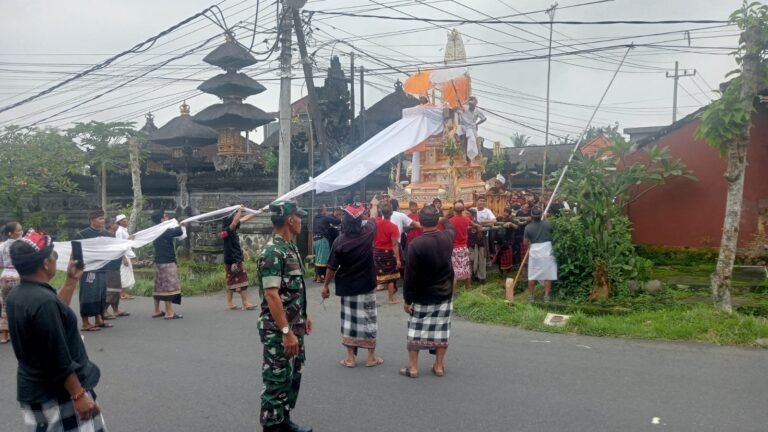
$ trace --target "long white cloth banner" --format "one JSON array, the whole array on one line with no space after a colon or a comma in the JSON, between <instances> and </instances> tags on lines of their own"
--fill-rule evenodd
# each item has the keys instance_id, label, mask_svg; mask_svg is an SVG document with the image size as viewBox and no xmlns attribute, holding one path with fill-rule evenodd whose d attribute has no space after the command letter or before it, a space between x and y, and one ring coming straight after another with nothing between
<instances>
[{"instance_id":1,"label":"long white cloth banner","mask_svg":"<svg viewBox=\"0 0 768 432\"><path fill-rule=\"evenodd\" d=\"M112 261L123 257L129 250L147 245L156 239L168 229L180 226L176 219L172 219L138 232L134 234L134 240L126 240L109 237L100 237L82 240L78 240L82 246L85 271L94 271L102 268ZM54 249L58 255L56 266L58 271L66 271L72 251L70 242L54 242Z\"/></svg>"},{"instance_id":2,"label":"long white cloth banner","mask_svg":"<svg viewBox=\"0 0 768 432\"><path fill-rule=\"evenodd\" d=\"M431 136L443 132L443 109L434 107L421 105L403 110L403 118L382 131L364 143L351 153L319 175L282 196L281 199L291 199L310 191L323 192L330 192L347 187L356 183L397 155L415 146Z\"/></svg>"},{"instance_id":3,"label":"long white cloth banner","mask_svg":"<svg viewBox=\"0 0 768 432\"><path fill-rule=\"evenodd\" d=\"M182 224L193 222L213 217L232 214L241 206L239 205L235 205L228 207L217 210L194 216L185 219L180 222Z\"/></svg>"}]
</instances>

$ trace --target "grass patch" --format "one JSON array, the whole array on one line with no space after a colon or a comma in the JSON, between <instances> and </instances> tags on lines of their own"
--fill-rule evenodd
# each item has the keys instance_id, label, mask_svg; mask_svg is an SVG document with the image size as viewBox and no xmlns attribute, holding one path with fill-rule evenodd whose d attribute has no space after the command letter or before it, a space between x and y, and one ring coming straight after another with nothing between
<instances>
[{"instance_id":1,"label":"grass patch","mask_svg":"<svg viewBox=\"0 0 768 432\"><path fill-rule=\"evenodd\" d=\"M179 277L182 288L182 293L186 296L193 296L225 291L225 272L222 264L202 263L196 263L187 259L180 259L178 263L179 269ZM148 267L134 268L136 283L128 292L133 295L147 297L152 296L154 284L154 267ZM245 263L251 284L257 283L257 267L255 262L250 260ZM57 288L63 285L66 276L65 272L58 272L50 284Z\"/></svg>"},{"instance_id":2,"label":"grass patch","mask_svg":"<svg viewBox=\"0 0 768 432\"><path fill-rule=\"evenodd\" d=\"M710 305L678 305L656 310L630 311L620 314L593 315L575 311L565 327L553 327L544 325L543 321L548 311L536 305L526 304L524 298L521 303L509 304L504 301L503 292L498 283L490 283L468 292L461 291L453 303L457 315L472 321L512 326L551 333L566 333L597 336L626 337L648 339L694 341L723 345L754 346L757 338L768 338L768 319L739 313L727 314L718 311Z\"/></svg>"}]
</instances>

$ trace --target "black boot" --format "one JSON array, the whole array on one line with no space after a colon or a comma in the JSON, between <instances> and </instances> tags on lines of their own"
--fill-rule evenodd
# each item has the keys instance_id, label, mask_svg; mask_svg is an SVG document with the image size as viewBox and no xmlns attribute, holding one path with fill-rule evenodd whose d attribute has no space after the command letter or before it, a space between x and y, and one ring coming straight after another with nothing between
<instances>
[{"instance_id":1,"label":"black boot","mask_svg":"<svg viewBox=\"0 0 768 432\"><path fill-rule=\"evenodd\" d=\"M288 420L287 424L287 428L286 431L293 432L313 432L313 428L303 427L298 425L289 420Z\"/></svg>"}]
</instances>

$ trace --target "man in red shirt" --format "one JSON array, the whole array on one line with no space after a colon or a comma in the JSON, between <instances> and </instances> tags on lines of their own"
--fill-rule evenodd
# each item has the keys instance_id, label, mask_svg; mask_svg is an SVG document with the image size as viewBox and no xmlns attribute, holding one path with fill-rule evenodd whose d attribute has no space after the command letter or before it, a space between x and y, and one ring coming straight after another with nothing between
<instances>
[{"instance_id":1,"label":"man in red shirt","mask_svg":"<svg viewBox=\"0 0 768 432\"><path fill-rule=\"evenodd\" d=\"M449 219L455 230L455 235L451 260L454 274L453 288L455 292L459 281L464 281L465 289L469 290L471 286L470 252L467 244L470 226L474 225L472 221L464 214L464 207L463 202L458 201L454 203L453 210L455 215Z\"/></svg>"},{"instance_id":2,"label":"man in red shirt","mask_svg":"<svg viewBox=\"0 0 768 432\"><path fill-rule=\"evenodd\" d=\"M418 204L412 200L409 204L410 213L406 215L414 222L419 222L419 211ZM407 233L407 237L406 246L412 242L416 238L423 234L423 230L420 228L416 228L412 227Z\"/></svg>"},{"instance_id":3,"label":"man in red shirt","mask_svg":"<svg viewBox=\"0 0 768 432\"><path fill-rule=\"evenodd\" d=\"M398 227L390 221L392 213L392 208L387 204L381 208L383 219L377 221L377 229L374 241L374 263L376 270L377 283L380 285L385 285L389 295L388 304L395 304L399 303L395 296L396 290L396 282L400 277L399 271L402 266L402 262L400 254L400 233Z\"/></svg>"}]
</instances>

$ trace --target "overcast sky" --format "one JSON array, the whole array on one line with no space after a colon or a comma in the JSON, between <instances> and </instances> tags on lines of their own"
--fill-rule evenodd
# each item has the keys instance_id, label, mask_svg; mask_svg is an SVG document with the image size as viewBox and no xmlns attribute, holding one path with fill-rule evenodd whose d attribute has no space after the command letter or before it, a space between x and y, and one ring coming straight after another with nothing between
<instances>
[{"instance_id":1,"label":"overcast sky","mask_svg":"<svg viewBox=\"0 0 768 432\"><path fill-rule=\"evenodd\" d=\"M65 2L36 0L0 0L0 107L8 106L146 39L208 7L212 0L165 0L161 1L71 0ZM619 122L622 128L670 124L672 117L673 81L665 76L679 60L681 68L696 69L697 75L680 79L678 119L695 110L715 96L711 91L736 64L723 48L737 46L737 28L710 24L667 25L555 26L554 53L634 42L664 44L665 48L638 48L633 50L596 117L596 126ZM32 124L56 114L37 126L67 127L76 121L135 121L141 127L144 113L152 111L159 127L178 114L178 106L185 97L194 113L217 101L215 97L195 91L201 81L221 72L200 60L224 39L219 36L196 54L180 59L121 88L74 109L77 104L128 81L160 63L223 32L206 18L199 18L157 42L149 51L121 58L111 66L21 107L0 114L0 126ZM332 54L339 55L346 70L349 66L349 52L356 48L356 64L380 71L367 77L366 107L392 90L395 80L405 80L406 74L384 70L382 63L405 70L443 60L448 26L462 32L469 63L546 54L548 25L456 25L314 15L310 52L318 49L318 75L324 75ZM514 121L491 115L481 130L482 136L508 144L514 132L530 135L530 144L543 144L547 61L537 60L471 66L473 92L483 106ZM555 136L579 135L625 50L621 49L557 58L552 63L551 131ZM335 10L382 15L446 18L485 19L547 9L550 0L309 0L306 10ZM555 20L599 20L724 19L742 3L737 0L616 0L606 3L558 10ZM266 111L278 111L277 55L244 71L265 85L268 91L246 100ZM257 0L226 0L220 3L229 26L240 24L235 36L246 46L250 44ZM261 0L254 51L265 51L275 40L275 0ZM294 99L306 93L300 67L293 83ZM510 19L548 20L547 14L539 12ZM587 0L560 0L560 7L578 4ZM663 32L671 33L653 37L639 36ZM611 42L600 39L635 37Z\"/></svg>"}]
</instances>

